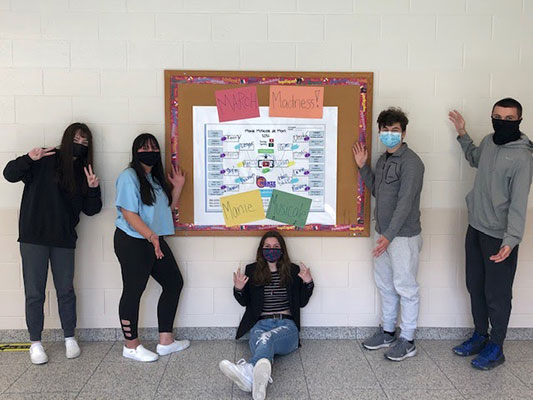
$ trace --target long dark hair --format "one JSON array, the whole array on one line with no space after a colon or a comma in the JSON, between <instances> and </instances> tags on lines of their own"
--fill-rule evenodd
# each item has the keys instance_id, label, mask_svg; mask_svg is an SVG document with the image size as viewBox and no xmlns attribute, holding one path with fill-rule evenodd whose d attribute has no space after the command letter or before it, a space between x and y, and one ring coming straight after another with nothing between
<instances>
[{"instance_id":1,"label":"long dark hair","mask_svg":"<svg viewBox=\"0 0 533 400\"><path fill-rule=\"evenodd\" d=\"M279 242L282 253L281 257L277 262L277 267L280 277L280 284L283 286L287 286L292 282L291 269L291 263L284 239L278 231L268 231L263 236L258 247L256 258L257 265L253 279L255 285L263 285L268 284L271 280L271 273L266 260L263 254L263 246L267 238L276 238Z\"/></svg>"},{"instance_id":2,"label":"long dark hair","mask_svg":"<svg viewBox=\"0 0 533 400\"><path fill-rule=\"evenodd\" d=\"M138 150L142 148L149 143L154 148L161 149L155 136L149 133L141 133L134 141L132 147L132 160L129 165L129 166L135 170L140 183L140 192L142 202L147 205L152 205L155 201L155 194L153 188L147 179L145 171L138 156ZM171 189L165 178L162 162L160 157L157 163L152 168L151 173L153 178L160 184L167 196L169 205L171 204L172 195Z\"/></svg>"},{"instance_id":3,"label":"long dark hair","mask_svg":"<svg viewBox=\"0 0 533 400\"><path fill-rule=\"evenodd\" d=\"M75 171L75 164L73 161L73 149L74 139L77 133L88 141L88 150L86 156L76 160L76 164L80 169L89 164L93 164L93 140L91 131L86 124L77 122L68 126L65 131L62 138L58 154L56 169L56 176L61 188L71 195L74 195L77 191L78 184L76 183L76 179L81 180L81 193L86 194L88 187L83 171Z\"/></svg>"}]
</instances>

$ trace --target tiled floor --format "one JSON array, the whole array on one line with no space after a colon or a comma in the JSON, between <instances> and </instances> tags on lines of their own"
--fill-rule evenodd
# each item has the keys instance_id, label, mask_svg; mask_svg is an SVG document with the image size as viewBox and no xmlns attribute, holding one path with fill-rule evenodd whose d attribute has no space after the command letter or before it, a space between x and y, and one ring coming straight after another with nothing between
<instances>
[{"instance_id":1,"label":"tiled floor","mask_svg":"<svg viewBox=\"0 0 533 400\"><path fill-rule=\"evenodd\" d=\"M418 341L418 355L399 364L385 360L381 350L373 352L363 351L359 342L346 340L306 340L297 352L276 359L273 371L273 384L269 386L267 399L401 399L424 399L439 400L472 399L533 399L533 341L506 342L505 349L507 363L491 372L476 371L470 367L469 360L454 356L450 348L457 342L443 341ZM42 366L32 366L27 353L0 353L0 399L81 399L85 400L108 399L114 400L129 399L195 399L250 399L250 394L242 392L220 373L217 363L223 359L237 360L250 354L246 342L222 341L196 341L184 352L160 358L158 362L144 365L121 357L121 342L82 342L82 356L75 360L65 360L63 343L50 343L46 347L50 363ZM144 343L148 347L154 349L155 343Z\"/></svg>"}]
</instances>

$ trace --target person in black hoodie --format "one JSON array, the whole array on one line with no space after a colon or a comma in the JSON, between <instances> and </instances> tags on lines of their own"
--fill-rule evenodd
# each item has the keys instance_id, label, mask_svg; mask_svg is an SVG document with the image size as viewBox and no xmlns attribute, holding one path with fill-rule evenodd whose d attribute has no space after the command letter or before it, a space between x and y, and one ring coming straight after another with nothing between
<instances>
[{"instance_id":1,"label":"person in black hoodie","mask_svg":"<svg viewBox=\"0 0 533 400\"><path fill-rule=\"evenodd\" d=\"M267 385L271 380L270 376L274 355L286 355L296 350L299 346L300 308L307 304L313 292L314 284L310 271L302 262L299 266L291 263L283 237L276 231L269 231L263 235L258 248L255 263L246 266L244 275L238 269L234 274L234 297L246 309L237 331L237 340L250 330L249 343L252 356L247 362L243 359L235 363L225 360L218 363L222 373L235 382L241 390L252 393L254 400L263 400L266 396Z\"/></svg>"},{"instance_id":2,"label":"person in black hoodie","mask_svg":"<svg viewBox=\"0 0 533 400\"><path fill-rule=\"evenodd\" d=\"M19 237L26 302L26 321L32 343L30 350L31 361L35 364L47 363L48 359L41 342L44 319L43 309L49 260L57 294L60 320L64 332L67 358L77 358L80 354L80 349L74 337L76 322L76 298L73 286L74 270L74 255L77 237L75 228L79 221L79 215L82 211L89 216L97 214L102 206L99 181L92 168L92 134L87 125L80 123L73 123L66 128L59 148L34 148L29 153L9 162L2 173L9 182L23 182L24 186L19 219Z\"/></svg>"}]
</instances>

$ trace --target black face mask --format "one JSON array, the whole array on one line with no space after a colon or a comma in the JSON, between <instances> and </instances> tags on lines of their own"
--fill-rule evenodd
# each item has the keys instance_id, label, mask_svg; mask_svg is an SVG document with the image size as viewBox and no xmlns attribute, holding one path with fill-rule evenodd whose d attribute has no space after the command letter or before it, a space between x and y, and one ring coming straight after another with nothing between
<instances>
[{"instance_id":1,"label":"black face mask","mask_svg":"<svg viewBox=\"0 0 533 400\"><path fill-rule=\"evenodd\" d=\"M157 164L157 163L161 158L160 152L149 151L147 152L138 152L138 157L141 162L146 165L151 167Z\"/></svg>"},{"instance_id":2,"label":"black face mask","mask_svg":"<svg viewBox=\"0 0 533 400\"><path fill-rule=\"evenodd\" d=\"M73 156L79 158L84 158L87 156L88 152L88 146L83 145L78 143L73 143Z\"/></svg>"},{"instance_id":3,"label":"black face mask","mask_svg":"<svg viewBox=\"0 0 533 400\"><path fill-rule=\"evenodd\" d=\"M494 130L493 140L496 145L502 145L519 139L521 135L519 128L520 122L521 124L521 119L515 121L498 119L492 118L492 123Z\"/></svg>"}]
</instances>

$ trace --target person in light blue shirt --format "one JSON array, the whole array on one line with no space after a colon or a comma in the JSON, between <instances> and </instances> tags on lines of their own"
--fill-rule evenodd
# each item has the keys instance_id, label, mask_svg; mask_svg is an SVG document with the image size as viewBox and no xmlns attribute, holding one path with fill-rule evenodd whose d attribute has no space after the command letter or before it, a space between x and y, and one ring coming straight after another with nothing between
<instances>
[{"instance_id":1,"label":"person in light blue shirt","mask_svg":"<svg viewBox=\"0 0 533 400\"><path fill-rule=\"evenodd\" d=\"M159 144L156 138L148 133L143 133L135 139L132 148L132 160L129 167L120 174L116 183L116 200L117 214L114 241L115 253L121 265L123 284L123 290L119 306L119 314L125 341L123 356L137 361L148 362L157 360L159 355L164 355L183 350L189 346L189 342L185 340L179 341L173 338L173 325L181 291L183 287L183 278L170 248L163 236L174 234L172 211L176 208L186 178L180 168L173 166L168 176L169 185L164 175ZM163 288L157 309L160 340L155 353L143 347L138 338L138 320L140 300L151 275Z\"/></svg>"}]
</instances>

